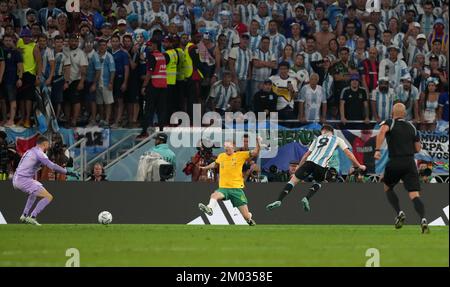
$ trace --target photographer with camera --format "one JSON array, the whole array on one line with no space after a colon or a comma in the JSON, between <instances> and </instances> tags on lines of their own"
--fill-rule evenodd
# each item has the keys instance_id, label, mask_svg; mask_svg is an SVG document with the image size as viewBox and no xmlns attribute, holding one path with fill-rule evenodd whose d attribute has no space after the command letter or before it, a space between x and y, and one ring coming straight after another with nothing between
<instances>
[{"instance_id":1,"label":"photographer with camera","mask_svg":"<svg viewBox=\"0 0 450 287\"><path fill-rule=\"evenodd\" d=\"M186 175L191 175L191 182L215 182L217 178L217 169L211 170L201 170L200 167L202 166L206 166L210 164L216 160L217 156L213 154L213 149L215 146L203 140L198 144L196 153L186 165L183 171Z\"/></svg>"},{"instance_id":2,"label":"photographer with camera","mask_svg":"<svg viewBox=\"0 0 450 287\"><path fill-rule=\"evenodd\" d=\"M435 183L437 182L435 178L432 175L432 167L433 163L431 162L423 161L419 161L418 164L419 181L422 183Z\"/></svg>"},{"instance_id":3,"label":"photographer with camera","mask_svg":"<svg viewBox=\"0 0 450 287\"><path fill-rule=\"evenodd\" d=\"M370 182L370 179L368 175L367 177L367 172L365 169L364 171L358 168L355 168L351 167L348 175L346 179L346 182L353 183L365 183Z\"/></svg>"},{"instance_id":4,"label":"photographer with camera","mask_svg":"<svg viewBox=\"0 0 450 287\"><path fill-rule=\"evenodd\" d=\"M53 162L62 167L66 167L70 157L67 150L67 146L63 144L63 141L61 135L57 133L53 133L52 138L51 145L48 151L48 158ZM57 173L53 170L46 166L43 166L38 175L39 181L66 181L67 179L65 174Z\"/></svg>"}]
</instances>

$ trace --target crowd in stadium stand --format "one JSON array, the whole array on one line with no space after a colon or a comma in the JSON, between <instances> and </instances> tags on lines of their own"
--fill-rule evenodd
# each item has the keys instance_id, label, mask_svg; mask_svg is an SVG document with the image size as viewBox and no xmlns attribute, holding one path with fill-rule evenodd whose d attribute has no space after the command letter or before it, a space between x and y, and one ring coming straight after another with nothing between
<instances>
[{"instance_id":1,"label":"crowd in stadium stand","mask_svg":"<svg viewBox=\"0 0 450 287\"><path fill-rule=\"evenodd\" d=\"M241 0L117 0L79 0L80 12L66 12L66 0L0 0L0 123L7 127L35 125L33 109L37 88L49 94L57 119L67 126L142 127L141 137L145 137L147 126L166 126L173 112L184 111L192 115L192 104L202 104L202 112L215 111L223 115L227 111L278 112L279 119L301 122L322 122L333 119L346 124L353 121L364 123L389 119L394 102L403 102L407 107L408 117L422 130L433 130L439 120L448 121L448 53L449 47L448 0L382 0L380 10L367 11L365 0L344 1L278 0L259 1Z\"/></svg>"}]
</instances>

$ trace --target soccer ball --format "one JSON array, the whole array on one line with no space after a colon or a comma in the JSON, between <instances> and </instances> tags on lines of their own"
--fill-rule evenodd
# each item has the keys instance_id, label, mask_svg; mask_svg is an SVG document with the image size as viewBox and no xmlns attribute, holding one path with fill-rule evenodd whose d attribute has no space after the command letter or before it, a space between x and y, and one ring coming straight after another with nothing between
<instances>
[{"instance_id":1,"label":"soccer ball","mask_svg":"<svg viewBox=\"0 0 450 287\"><path fill-rule=\"evenodd\" d=\"M107 225L111 223L112 221L112 214L110 212L106 211L102 211L98 216L98 222L101 224Z\"/></svg>"}]
</instances>

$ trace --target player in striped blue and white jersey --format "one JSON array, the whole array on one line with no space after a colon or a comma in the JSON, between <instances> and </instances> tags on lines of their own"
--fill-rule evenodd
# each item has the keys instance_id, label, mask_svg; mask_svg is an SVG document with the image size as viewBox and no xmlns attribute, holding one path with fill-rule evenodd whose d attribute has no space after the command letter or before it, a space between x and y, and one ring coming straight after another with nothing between
<instances>
[{"instance_id":1,"label":"player in striped blue and white jersey","mask_svg":"<svg viewBox=\"0 0 450 287\"><path fill-rule=\"evenodd\" d=\"M347 157L350 159L354 166L363 171L366 170L366 166L360 164L343 139L340 138L334 135L334 129L329 125L325 124L322 127L320 136L316 138L310 146L307 152L304 154L296 171L284 188L284 189L280 194L278 200L266 206L267 211L280 207L284 198L291 192L295 185L301 181L306 180L309 176L313 176L313 185L306 196L302 198L301 203L305 211L310 211L310 199L321 187L321 182L325 180L328 174L328 164L334 152L338 147L342 149Z\"/></svg>"}]
</instances>

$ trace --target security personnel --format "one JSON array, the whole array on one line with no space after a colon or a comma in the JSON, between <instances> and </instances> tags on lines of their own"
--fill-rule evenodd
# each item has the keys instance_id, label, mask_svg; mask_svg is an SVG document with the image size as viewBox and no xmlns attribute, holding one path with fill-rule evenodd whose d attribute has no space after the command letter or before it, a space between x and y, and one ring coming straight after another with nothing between
<instances>
[{"instance_id":1,"label":"security personnel","mask_svg":"<svg viewBox=\"0 0 450 287\"><path fill-rule=\"evenodd\" d=\"M200 103L200 84L204 76L203 75L199 68L200 66L200 62L199 53L197 45L200 41L202 37L202 33L196 33L193 37L192 41L187 44L185 50L186 63L184 76L187 80L188 99L187 100L187 108L189 116L192 118L193 112L193 104Z\"/></svg>"},{"instance_id":2,"label":"security personnel","mask_svg":"<svg viewBox=\"0 0 450 287\"><path fill-rule=\"evenodd\" d=\"M167 107L167 113L169 118L176 110L176 96L175 98L176 92L176 85L177 69L179 60L178 55L173 45L173 39L166 36L162 42L163 47L166 52L165 54L167 61L166 71L167 73L167 84L168 88Z\"/></svg>"},{"instance_id":3,"label":"security personnel","mask_svg":"<svg viewBox=\"0 0 450 287\"><path fill-rule=\"evenodd\" d=\"M158 124L161 129L168 123L167 110L167 69L166 67L168 60L165 55L158 50L159 43L156 39L152 39L146 43L149 47L149 52L146 61L147 70L144 82L142 86L141 93L144 98L144 107L142 123L142 132L137 138L138 141L148 137L147 128L153 125L154 114L157 113L158 117Z\"/></svg>"},{"instance_id":4,"label":"security personnel","mask_svg":"<svg viewBox=\"0 0 450 287\"><path fill-rule=\"evenodd\" d=\"M381 127L376 140L376 151L374 156L376 160L381 160L381 154L380 150L385 138L387 142L389 155L389 160L385 167L384 176L384 188L388 200L398 215L395 219L395 229L401 228L406 218L405 214L400 208L399 200L397 196L394 192L394 187L402 179L405 189L407 190L416 210L421 219L421 227L422 233L428 233L429 229L425 215L425 207L419 196L420 186L419 176L414 159L414 154L420 152L421 148L420 137L415 127L409 122L405 120L406 112L405 104L398 103L393 106L393 118L380 123Z\"/></svg>"},{"instance_id":5,"label":"security personnel","mask_svg":"<svg viewBox=\"0 0 450 287\"><path fill-rule=\"evenodd\" d=\"M180 45L180 38L176 35L173 39L173 44L176 52L178 56L178 61L176 79L176 92L175 94L176 98L175 103L175 107L176 111L186 111L186 104L184 94L185 96L186 80L185 75L186 57L183 49Z\"/></svg>"}]
</instances>

